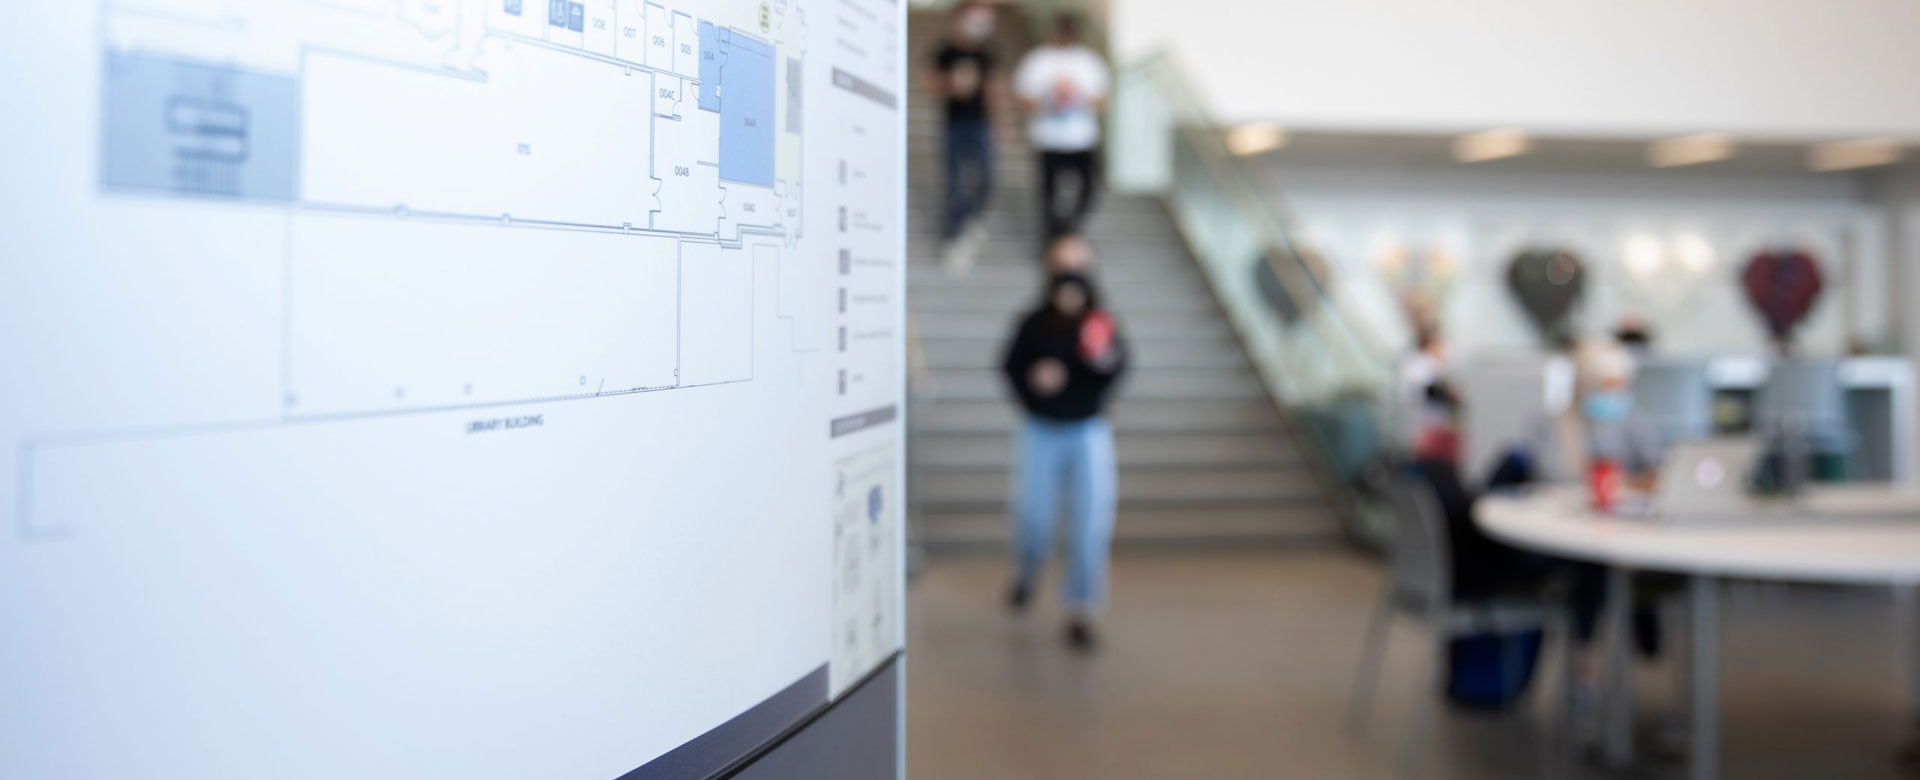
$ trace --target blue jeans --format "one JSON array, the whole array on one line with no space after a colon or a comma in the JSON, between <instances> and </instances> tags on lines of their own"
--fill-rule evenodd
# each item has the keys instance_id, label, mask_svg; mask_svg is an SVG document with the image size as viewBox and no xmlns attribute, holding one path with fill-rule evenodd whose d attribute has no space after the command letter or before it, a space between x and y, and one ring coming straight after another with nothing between
<instances>
[{"instance_id":1,"label":"blue jeans","mask_svg":"<svg viewBox=\"0 0 1920 780\"><path fill-rule=\"evenodd\" d=\"M989 122L983 119L949 119L946 128L946 174L945 183L946 209L945 236L950 239L956 237L968 224L985 210L993 181L993 167L992 132Z\"/></svg>"},{"instance_id":2,"label":"blue jeans","mask_svg":"<svg viewBox=\"0 0 1920 780\"><path fill-rule=\"evenodd\" d=\"M1053 540L1055 520L1064 502L1069 523L1064 600L1068 609L1089 615L1104 606L1107 597L1108 561L1117 497L1117 471L1111 427L1103 417L1077 422L1064 422L1029 416L1017 434L1012 502L1016 536L1016 575L1020 583L1032 585L1047 561Z\"/></svg>"}]
</instances>

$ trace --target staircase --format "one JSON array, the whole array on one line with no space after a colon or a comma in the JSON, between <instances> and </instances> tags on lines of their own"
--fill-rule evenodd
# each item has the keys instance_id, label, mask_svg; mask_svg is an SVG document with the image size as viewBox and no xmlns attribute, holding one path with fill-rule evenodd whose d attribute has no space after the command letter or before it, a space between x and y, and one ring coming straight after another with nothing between
<instances>
[{"instance_id":1,"label":"staircase","mask_svg":"<svg viewBox=\"0 0 1920 780\"><path fill-rule=\"evenodd\" d=\"M1086 229L1096 251L1095 274L1132 347L1132 368L1111 414L1117 437L1120 503L1115 539L1122 543L1215 543L1331 540L1338 535L1336 521L1171 220L1157 199L1106 193ZM924 372L915 378L910 419L911 481L919 541L932 551L1003 546L1009 538L1007 514L1012 431L1019 416L997 370L1002 348L1017 318L1037 302L1040 282L1035 166L1017 131L1004 133L988 228L992 237L971 272L953 277L939 267L941 214L940 105L937 98L918 90L910 99L908 307ZM945 24L941 15L916 12L909 26L915 67L923 67ZM1020 48L1001 43L1004 60Z\"/></svg>"}]
</instances>

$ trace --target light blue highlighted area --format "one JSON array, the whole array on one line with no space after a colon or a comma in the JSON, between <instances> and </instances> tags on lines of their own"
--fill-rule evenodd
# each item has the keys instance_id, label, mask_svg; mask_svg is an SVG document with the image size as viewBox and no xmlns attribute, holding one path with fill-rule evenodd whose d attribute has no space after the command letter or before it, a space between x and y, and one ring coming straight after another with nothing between
<instances>
[{"instance_id":1,"label":"light blue highlighted area","mask_svg":"<svg viewBox=\"0 0 1920 780\"><path fill-rule=\"evenodd\" d=\"M720 109L719 88L724 51L721 41L722 30L707 21L699 21L698 34L700 47L698 108L717 113Z\"/></svg>"},{"instance_id":2,"label":"light blue highlighted area","mask_svg":"<svg viewBox=\"0 0 1920 780\"><path fill-rule=\"evenodd\" d=\"M734 30L717 27L703 20L698 26L701 46L699 108L720 113L720 176L721 180L770 187L774 183L775 141L775 51L770 44Z\"/></svg>"},{"instance_id":3,"label":"light blue highlighted area","mask_svg":"<svg viewBox=\"0 0 1920 780\"><path fill-rule=\"evenodd\" d=\"M102 183L107 188L282 201L296 197L300 83L292 77L149 55L110 51L106 58Z\"/></svg>"}]
</instances>

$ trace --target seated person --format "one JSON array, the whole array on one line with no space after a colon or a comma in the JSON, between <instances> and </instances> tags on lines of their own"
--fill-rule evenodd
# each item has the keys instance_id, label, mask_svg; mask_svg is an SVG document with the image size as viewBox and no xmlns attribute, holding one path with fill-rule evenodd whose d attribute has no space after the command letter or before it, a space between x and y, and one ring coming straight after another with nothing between
<instances>
[{"instance_id":1,"label":"seated person","mask_svg":"<svg viewBox=\"0 0 1920 780\"><path fill-rule=\"evenodd\" d=\"M1594 459L1607 459L1623 470L1628 485L1638 490L1652 491L1665 453L1656 426L1633 406L1632 384L1635 370L1634 360L1624 347L1611 343L1597 342L1582 346L1576 356L1577 398L1572 406L1536 422L1525 453L1530 466L1527 481L1535 483L1569 483L1584 480Z\"/></svg>"},{"instance_id":2,"label":"seated person","mask_svg":"<svg viewBox=\"0 0 1920 780\"><path fill-rule=\"evenodd\" d=\"M1654 491L1665 450L1657 429L1646 416L1634 408L1632 389L1635 372L1635 360L1625 347L1609 341L1584 344L1576 354L1577 397L1570 407L1537 422L1530 443L1519 453L1526 466L1504 476L1512 480L1543 484L1584 481L1592 464L1601 458L1611 462L1622 472L1627 488L1643 492ZM1606 597L1606 569L1596 564L1576 562L1565 564L1570 573L1568 595L1576 644L1584 649L1591 644ZM1586 711L1597 697L1598 669L1592 654L1582 650L1576 661L1576 707ZM1659 647L1658 621L1650 607L1640 605L1633 613L1634 637L1643 656L1656 655ZM1643 585L1659 586L1658 578L1641 577Z\"/></svg>"},{"instance_id":3,"label":"seated person","mask_svg":"<svg viewBox=\"0 0 1920 780\"><path fill-rule=\"evenodd\" d=\"M1504 545L1483 533L1473 521L1472 505L1477 496L1468 488L1459 471L1461 443L1458 428L1461 406L1459 395L1443 379L1429 384L1424 393L1424 422L1416 436L1411 454L1410 472L1429 485L1447 524L1447 536L1452 568L1452 593L1458 599L1481 599L1495 596L1532 594L1543 588L1555 565L1550 559Z\"/></svg>"},{"instance_id":4,"label":"seated person","mask_svg":"<svg viewBox=\"0 0 1920 780\"><path fill-rule=\"evenodd\" d=\"M1535 595L1544 589L1560 565L1556 560L1505 545L1487 535L1473 522L1473 504L1477 497L1466 485L1453 461L1446 458L1431 457L1415 459L1410 470L1432 488L1434 497L1446 521L1449 553L1452 561L1452 594L1456 599L1473 600L1505 596Z\"/></svg>"}]
</instances>

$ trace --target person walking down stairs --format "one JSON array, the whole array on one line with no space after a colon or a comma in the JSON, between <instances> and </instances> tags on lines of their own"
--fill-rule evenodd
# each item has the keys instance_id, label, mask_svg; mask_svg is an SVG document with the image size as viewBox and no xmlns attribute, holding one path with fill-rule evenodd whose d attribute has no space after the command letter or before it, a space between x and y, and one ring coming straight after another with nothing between
<instances>
[{"instance_id":1,"label":"person walking down stairs","mask_svg":"<svg viewBox=\"0 0 1920 780\"><path fill-rule=\"evenodd\" d=\"M1117 503L1117 470L1113 434L1104 413L1113 389L1127 368L1127 348L1111 315L1102 309L1092 280L1083 274L1068 271L1051 277L1039 306L1022 319L1006 352L1002 371L1026 414L1016 437L1012 509L1015 528L1015 574L1008 601L1015 611L1025 610L1051 550L1056 516L1064 493L1069 525L1063 599L1069 613L1067 641L1083 653L1095 648L1094 621L1106 601L1109 552Z\"/></svg>"},{"instance_id":2,"label":"person walking down stairs","mask_svg":"<svg viewBox=\"0 0 1920 780\"><path fill-rule=\"evenodd\" d=\"M995 24L994 7L980 0L972 0L957 7L948 37L935 54L928 78L930 90L944 98L945 198L943 265L949 272L960 273L968 269L987 238L984 216L994 181L993 127L997 60L988 43Z\"/></svg>"},{"instance_id":3,"label":"person walking down stairs","mask_svg":"<svg viewBox=\"0 0 1920 780\"><path fill-rule=\"evenodd\" d=\"M1052 40L1026 54L1014 76L1014 89L1029 118L1028 141L1040 153L1042 226L1045 240L1082 232L1101 184L1099 145L1101 136L1100 117L1106 106L1111 79L1108 67L1100 55L1082 43L1083 23L1079 17L1068 13L1058 18ZM1071 176L1076 188L1070 204L1061 203L1061 185Z\"/></svg>"}]
</instances>

